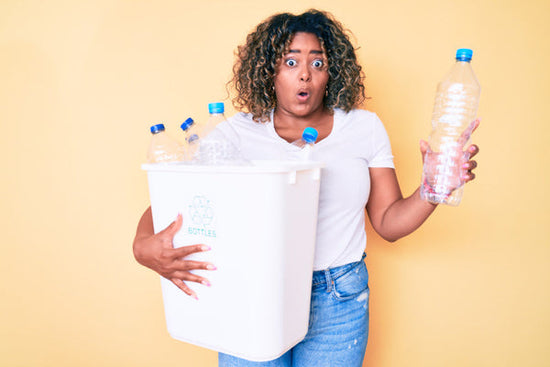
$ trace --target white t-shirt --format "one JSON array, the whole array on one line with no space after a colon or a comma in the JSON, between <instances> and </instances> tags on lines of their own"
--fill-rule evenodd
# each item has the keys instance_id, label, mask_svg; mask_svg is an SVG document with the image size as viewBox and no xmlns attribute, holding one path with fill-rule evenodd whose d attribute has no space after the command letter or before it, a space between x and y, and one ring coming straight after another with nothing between
<instances>
[{"instance_id":1,"label":"white t-shirt","mask_svg":"<svg viewBox=\"0 0 550 367\"><path fill-rule=\"evenodd\" d=\"M335 108L333 128L330 134L315 145L313 159L324 162L325 166L322 170L321 176L314 270L320 270L339 266L360 260L366 246L365 217L365 208L370 192L370 184L369 167L387 167L394 168L393 159L389 139L382 123L375 113L363 110L353 110L348 113ZM272 159L290 159L299 154L299 149L292 146L276 133L272 120L265 123L254 122L250 114L238 113L219 126L240 148L244 158L253 160Z\"/></svg>"}]
</instances>

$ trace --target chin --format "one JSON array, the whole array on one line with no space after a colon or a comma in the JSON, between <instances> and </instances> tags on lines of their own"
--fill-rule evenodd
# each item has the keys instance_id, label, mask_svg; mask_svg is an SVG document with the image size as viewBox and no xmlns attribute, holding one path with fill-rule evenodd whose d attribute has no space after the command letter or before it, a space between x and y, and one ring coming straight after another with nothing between
<instances>
[{"instance_id":1,"label":"chin","mask_svg":"<svg viewBox=\"0 0 550 367\"><path fill-rule=\"evenodd\" d=\"M307 105L303 105L305 106L298 106L298 107L291 110L292 113L298 116L303 117L309 115L322 109L324 107L322 106L323 105L314 107Z\"/></svg>"}]
</instances>

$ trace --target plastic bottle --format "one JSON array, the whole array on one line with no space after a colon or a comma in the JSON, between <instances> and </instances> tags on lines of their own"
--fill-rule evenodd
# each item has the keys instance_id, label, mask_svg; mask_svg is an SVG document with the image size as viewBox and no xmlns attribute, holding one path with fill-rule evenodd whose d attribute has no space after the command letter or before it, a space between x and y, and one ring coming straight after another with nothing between
<instances>
[{"instance_id":1,"label":"plastic bottle","mask_svg":"<svg viewBox=\"0 0 550 367\"><path fill-rule=\"evenodd\" d=\"M480 85L474 73L470 63L473 52L469 49L458 49L456 53L456 62L448 74L438 85L432 117L432 131L429 138L429 149L425 155L421 191L421 197L430 202L439 204L458 205L462 199L464 179L462 178L465 172L461 165L470 157L464 151L464 147L468 142L473 129L473 123L476 117L480 93Z\"/></svg>"},{"instance_id":2,"label":"plastic bottle","mask_svg":"<svg viewBox=\"0 0 550 367\"><path fill-rule=\"evenodd\" d=\"M224 102L217 102L215 103L209 103L208 106L209 114L209 118L207 122L203 131L204 136L208 135L212 131L213 131L218 124L226 120L224 113Z\"/></svg>"},{"instance_id":3,"label":"plastic bottle","mask_svg":"<svg viewBox=\"0 0 550 367\"><path fill-rule=\"evenodd\" d=\"M198 129L197 125L192 118L187 118L180 126L184 133L185 142L186 148L186 153L185 160L189 161L193 159L198 146L199 140Z\"/></svg>"},{"instance_id":4,"label":"plastic bottle","mask_svg":"<svg viewBox=\"0 0 550 367\"><path fill-rule=\"evenodd\" d=\"M240 154L237 148L222 131L215 128L218 124L226 120L224 113L224 105L221 101L216 103L210 103L208 106L210 116L206 123L197 129L198 139L198 144L193 157L193 162L202 165L228 165L245 163Z\"/></svg>"},{"instance_id":5,"label":"plastic bottle","mask_svg":"<svg viewBox=\"0 0 550 367\"><path fill-rule=\"evenodd\" d=\"M176 141L166 134L164 124L157 124L150 127L152 135L148 152L147 157L149 163L173 162L178 161L182 161L184 157L184 148Z\"/></svg>"},{"instance_id":6,"label":"plastic bottle","mask_svg":"<svg viewBox=\"0 0 550 367\"><path fill-rule=\"evenodd\" d=\"M301 138L291 143L291 145L299 148L300 150L298 160L307 161L311 160L313 148L318 136L318 132L315 128L311 127L306 127L303 132Z\"/></svg>"}]
</instances>

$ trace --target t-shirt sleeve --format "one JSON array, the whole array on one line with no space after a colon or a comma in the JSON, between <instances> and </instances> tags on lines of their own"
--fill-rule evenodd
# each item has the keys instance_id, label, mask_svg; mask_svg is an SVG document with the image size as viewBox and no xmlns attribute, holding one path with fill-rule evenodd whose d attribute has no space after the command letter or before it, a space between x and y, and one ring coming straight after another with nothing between
<instances>
[{"instance_id":1,"label":"t-shirt sleeve","mask_svg":"<svg viewBox=\"0 0 550 367\"><path fill-rule=\"evenodd\" d=\"M371 146L372 148L368 160L369 167L383 167L394 168L393 156L392 154L390 141L388 135L382 122L377 115L374 115L372 123L372 130L370 135L371 139Z\"/></svg>"}]
</instances>

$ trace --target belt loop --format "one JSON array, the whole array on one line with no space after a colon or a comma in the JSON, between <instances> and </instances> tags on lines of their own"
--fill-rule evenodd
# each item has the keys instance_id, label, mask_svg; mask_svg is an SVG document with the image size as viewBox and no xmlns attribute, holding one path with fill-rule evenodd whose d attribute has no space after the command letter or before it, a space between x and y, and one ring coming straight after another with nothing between
<instances>
[{"instance_id":1,"label":"belt loop","mask_svg":"<svg viewBox=\"0 0 550 367\"><path fill-rule=\"evenodd\" d=\"M332 279L331 275L330 270L326 269L328 270L324 270L325 280L326 278L327 289L327 293L330 293L332 290Z\"/></svg>"}]
</instances>

